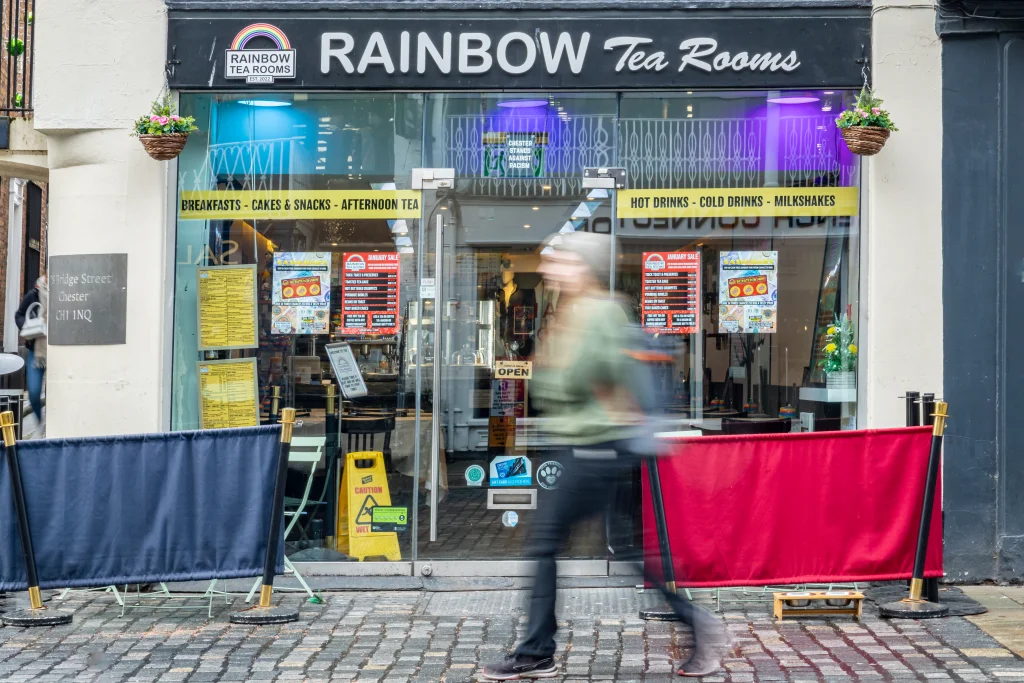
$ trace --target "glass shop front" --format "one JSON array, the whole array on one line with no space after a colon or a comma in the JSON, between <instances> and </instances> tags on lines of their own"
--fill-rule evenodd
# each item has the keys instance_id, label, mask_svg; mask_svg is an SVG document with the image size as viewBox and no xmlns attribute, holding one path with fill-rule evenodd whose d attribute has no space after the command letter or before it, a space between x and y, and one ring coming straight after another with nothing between
<instances>
[{"instance_id":1,"label":"glass shop front","mask_svg":"<svg viewBox=\"0 0 1024 683\"><path fill-rule=\"evenodd\" d=\"M329 21L260 17L263 34L238 37L258 22L221 17L203 24L230 44L212 82L183 56L197 17L171 15L171 45L184 63L173 79L183 116L194 116L198 127L178 161L172 428L181 430L275 423L286 406L298 411L286 499L286 552L291 562L352 562L429 563L463 573L502 571L486 561L523 560L532 520L558 486L563 464L541 436L544 417L531 400L532 356L559 304L559 293L537 274L544 240L552 235L585 230L616 238L607 278L662 354L657 377L674 428L712 434L855 429L861 234L858 159L847 151L833 119L853 100L860 70L847 66L817 69L849 45L791 45L782 26L748 52L708 52L709 73L695 63L704 47L667 51L663 77L651 51L624 42L608 48L615 22L592 25L589 51L573 31L525 41L548 20L527 21L530 31L486 26L468 40L423 28L333 29ZM563 552L584 573L600 573L641 544L640 471L619 481L612 510L573 533ZM838 367L829 365L829 332L837 327L849 337ZM588 79L589 60L599 58L611 77L571 88L572 74ZM279 55L281 69L266 77L256 54ZM542 66L557 52L569 78ZM650 34L661 20L652 17L632 36ZM299 83L307 56L312 80ZM763 52L768 67L746 66ZM653 68L629 78L632 64ZM460 71L487 62L490 72ZM487 79L506 77L505 90Z\"/></svg>"}]
</instances>

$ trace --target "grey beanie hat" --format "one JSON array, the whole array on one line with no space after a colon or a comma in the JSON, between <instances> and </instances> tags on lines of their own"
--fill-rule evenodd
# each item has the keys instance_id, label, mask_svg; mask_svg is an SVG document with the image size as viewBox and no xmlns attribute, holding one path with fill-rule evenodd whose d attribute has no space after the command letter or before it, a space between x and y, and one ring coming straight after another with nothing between
<instances>
[{"instance_id":1,"label":"grey beanie hat","mask_svg":"<svg viewBox=\"0 0 1024 683\"><path fill-rule=\"evenodd\" d=\"M587 264L597 280L603 286L607 286L610 281L610 262L612 250L612 238L608 235L585 232L572 232L553 235L546 240L547 245L559 250L575 253Z\"/></svg>"}]
</instances>

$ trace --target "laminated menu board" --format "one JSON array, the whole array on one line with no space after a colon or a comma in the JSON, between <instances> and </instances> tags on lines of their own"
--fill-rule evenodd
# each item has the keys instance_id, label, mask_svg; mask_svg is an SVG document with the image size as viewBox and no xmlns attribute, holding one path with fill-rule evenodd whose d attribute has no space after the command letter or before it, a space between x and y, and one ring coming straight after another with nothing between
<instances>
[{"instance_id":1,"label":"laminated menu board","mask_svg":"<svg viewBox=\"0 0 1024 683\"><path fill-rule=\"evenodd\" d=\"M342 326L337 332L342 335L395 335L398 330L399 304L399 279L400 265L399 254L395 252L371 252L367 253L344 253L341 280Z\"/></svg>"},{"instance_id":2,"label":"laminated menu board","mask_svg":"<svg viewBox=\"0 0 1024 683\"><path fill-rule=\"evenodd\" d=\"M366 396L368 392L360 370L349 345L343 342L324 345L335 376L339 382L344 396L349 399L359 397Z\"/></svg>"},{"instance_id":3,"label":"laminated menu board","mask_svg":"<svg viewBox=\"0 0 1024 683\"><path fill-rule=\"evenodd\" d=\"M200 351L253 348L258 347L257 320L257 267L253 265L229 265L197 268L198 347Z\"/></svg>"},{"instance_id":4,"label":"laminated menu board","mask_svg":"<svg viewBox=\"0 0 1024 683\"><path fill-rule=\"evenodd\" d=\"M273 260L272 333L277 334L325 334L329 332L331 252L281 252L275 254Z\"/></svg>"},{"instance_id":5,"label":"laminated menu board","mask_svg":"<svg viewBox=\"0 0 1024 683\"><path fill-rule=\"evenodd\" d=\"M776 333L778 270L778 251L773 251L721 252L720 259L719 288L719 333Z\"/></svg>"},{"instance_id":6,"label":"laminated menu board","mask_svg":"<svg viewBox=\"0 0 1024 683\"><path fill-rule=\"evenodd\" d=\"M199 393L200 425L202 429L231 428L257 426L259 422L259 409L257 383L257 362L255 358L213 361L202 361L197 364Z\"/></svg>"},{"instance_id":7,"label":"laminated menu board","mask_svg":"<svg viewBox=\"0 0 1024 683\"><path fill-rule=\"evenodd\" d=\"M700 301L700 253L695 251L677 252L643 252L643 264L641 310L642 324L646 331L666 334L690 334L698 332L701 312Z\"/></svg>"}]
</instances>

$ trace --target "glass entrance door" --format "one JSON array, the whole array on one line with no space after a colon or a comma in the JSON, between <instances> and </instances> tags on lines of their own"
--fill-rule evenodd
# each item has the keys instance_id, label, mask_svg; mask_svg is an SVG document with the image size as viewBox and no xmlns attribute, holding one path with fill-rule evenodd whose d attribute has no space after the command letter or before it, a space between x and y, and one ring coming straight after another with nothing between
<instances>
[{"instance_id":1,"label":"glass entrance door","mask_svg":"<svg viewBox=\"0 0 1024 683\"><path fill-rule=\"evenodd\" d=\"M544 417L531 392L534 353L558 307L559 294L538 273L542 252L549 238L557 243L566 232L587 231L612 235L613 191L582 189L582 174L576 178L544 179L473 178L457 180L453 191L434 197L435 212L425 218L427 269L441 267L435 278L439 313L433 316L437 331L437 387L432 396L435 441L431 450L431 486L419 519L419 559L486 560L525 558L524 542L538 511L557 487L563 468L560 455L545 441L540 426ZM606 520L596 520L575 532L565 554L573 559L598 559L607 557ZM623 481L626 491L634 488L632 481Z\"/></svg>"}]
</instances>

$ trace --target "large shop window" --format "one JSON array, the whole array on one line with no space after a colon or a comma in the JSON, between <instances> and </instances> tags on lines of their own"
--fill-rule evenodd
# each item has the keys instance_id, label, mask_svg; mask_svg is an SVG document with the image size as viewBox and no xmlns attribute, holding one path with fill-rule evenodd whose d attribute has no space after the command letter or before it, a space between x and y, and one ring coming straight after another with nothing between
<instances>
[{"instance_id":1,"label":"large shop window","mask_svg":"<svg viewBox=\"0 0 1024 683\"><path fill-rule=\"evenodd\" d=\"M859 164L843 144L833 119L853 98L847 91L804 92L444 94L182 94L181 109L199 124L179 160L172 419L175 430L272 423L278 407L295 406L302 422L295 430L305 452L290 467L288 555L294 560L400 559L501 559L522 557L525 533L563 470L557 455L539 436L544 418L530 400L529 379L517 379L559 303L537 272L544 237L581 230L612 234L617 244L607 278L666 359L656 380L677 428L716 433L851 429L857 426L859 287ZM608 549L638 545L639 474L623 483L610 521L578 530L565 552L572 558L605 558ZM368 555L349 537L350 519L369 529L374 506L406 511L410 524ZM347 341L368 395L342 401L328 352ZM385 485L343 482L346 452L381 451ZM583 171L590 167L625 167L628 189L619 192L583 188ZM454 168L455 186L443 192L414 192L411 183L414 168Z\"/></svg>"}]
</instances>

